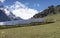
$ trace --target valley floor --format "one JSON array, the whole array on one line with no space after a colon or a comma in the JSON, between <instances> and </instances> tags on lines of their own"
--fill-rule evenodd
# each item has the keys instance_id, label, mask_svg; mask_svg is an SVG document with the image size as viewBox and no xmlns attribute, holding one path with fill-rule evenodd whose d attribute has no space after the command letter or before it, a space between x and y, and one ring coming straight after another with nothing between
<instances>
[{"instance_id":1,"label":"valley floor","mask_svg":"<svg viewBox=\"0 0 60 38\"><path fill-rule=\"evenodd\" d=\"M58 22L50 24L41 25L33 26L22 27L14 28L4 29L0 29L0 38L60 38L60 22L58 20Z\"/></svg>"}]
</instances>

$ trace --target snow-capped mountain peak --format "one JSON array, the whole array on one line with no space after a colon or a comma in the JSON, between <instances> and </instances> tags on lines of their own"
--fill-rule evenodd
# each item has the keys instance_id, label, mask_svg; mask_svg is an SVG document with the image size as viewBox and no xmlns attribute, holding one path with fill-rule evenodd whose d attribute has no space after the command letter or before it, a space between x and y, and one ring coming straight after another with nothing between
<instances>
[{"instance_id":1,"label":"snow-capped mountain peak","mask_svg":"<svg viewBox=\"0 0 60 38\"><path fill-rule=\"evenodd\" d=\"M10 11L8 10L9 9L4 6L2 4L0 7L0 10L3 10L7 16L8 14L9 16Z\"/></svg>"},{"instance_id":2,"label":"snow-capped mountain peak","mask_svg":"<svg viewBox=\"0 0 60 38\"><path fill-rule=\"evenodd\" d=\"M21 20L20 16L19 18L14 15L8 8L2 5L1 7L0 5L0 10L2 10L6 15L7 16L12 20Z\"/></svg>"}]
</instances>

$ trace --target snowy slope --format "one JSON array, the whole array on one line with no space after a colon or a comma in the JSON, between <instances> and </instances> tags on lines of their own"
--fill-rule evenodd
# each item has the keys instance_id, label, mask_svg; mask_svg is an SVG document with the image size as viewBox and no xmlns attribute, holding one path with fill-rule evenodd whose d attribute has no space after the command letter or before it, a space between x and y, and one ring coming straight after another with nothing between
<instances>
[{"instance_id":1,"label":"snowy slope","mask_svg":"<svg viewBox=\"0 0 60 38\"><path fill-rule=\"evenodd\" d=\"M6 16L10 18L10 20L23 20L20 17L17 17L11 11L9 11L10 10L2 5L2 6L0 6L0 11L3 11L1 13L3 12L5 15ZM2 15L3 16L3 15ZM3 17L2 18L3 18Z\"/></svg>"}]
</instances>

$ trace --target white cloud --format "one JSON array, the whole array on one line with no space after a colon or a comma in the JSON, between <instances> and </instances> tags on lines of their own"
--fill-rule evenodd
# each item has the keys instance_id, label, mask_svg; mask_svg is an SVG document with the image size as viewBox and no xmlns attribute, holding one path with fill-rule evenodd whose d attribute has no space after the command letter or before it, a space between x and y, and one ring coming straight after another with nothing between
<instances>
[{"instance_id":1,"label":"white cloud","mask_svg":"<svg viewBox=\"0 0 60 38\"><path fill-rule=\"evenodd\" d=\"M18 1L16 1L12 6L11 4L10 8L14 15L15 13L16 17L21 17L23 19L28 19L32 17L34 16L32 15L36 15L34 14L38 13L38 11L34 9L29 8L24 4Z\"/></svg>"},{"instance_id":2,"label":"white cloud","mask_svg":"<svg viewBox=\"0 0 60 38\"><path fill-rule=\"evenodd\" d=\"M6 0L0 0L0 2L4 3Z\"/></svg>"},{"instance_id":3,"label":"white cloud","mask_svg":"<svg viewBox=\"0 0 60 38\"><path fill-rule=\"evenodd\" d=\"M26 6L22 3L18 1L14 2L14 4L10 7L14 9L22 8L26 8Z\"/></svg>"}]
</instances>

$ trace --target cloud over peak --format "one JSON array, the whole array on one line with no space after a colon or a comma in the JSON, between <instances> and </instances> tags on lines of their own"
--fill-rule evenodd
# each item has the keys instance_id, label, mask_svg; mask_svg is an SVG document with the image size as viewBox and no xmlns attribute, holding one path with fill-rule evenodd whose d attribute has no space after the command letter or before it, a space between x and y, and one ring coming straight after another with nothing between
<instances>
[{"instance_id":1,"label":"cloud over peak","mask_svg":"<svg viewBox=\"0 0 60 38\"><path fill-rule=\"evenodd\" d=\"M34 14L38 13L38 11L34 9L29 8L29 7L22 3L18 1L15 1L17 2L13 2L15 3L9 7L13 14L15 14L16 17L21 17L23 19L28 19L32 17L34 16L32 15L36 15Z\"/></svg>"}]
</instances>

